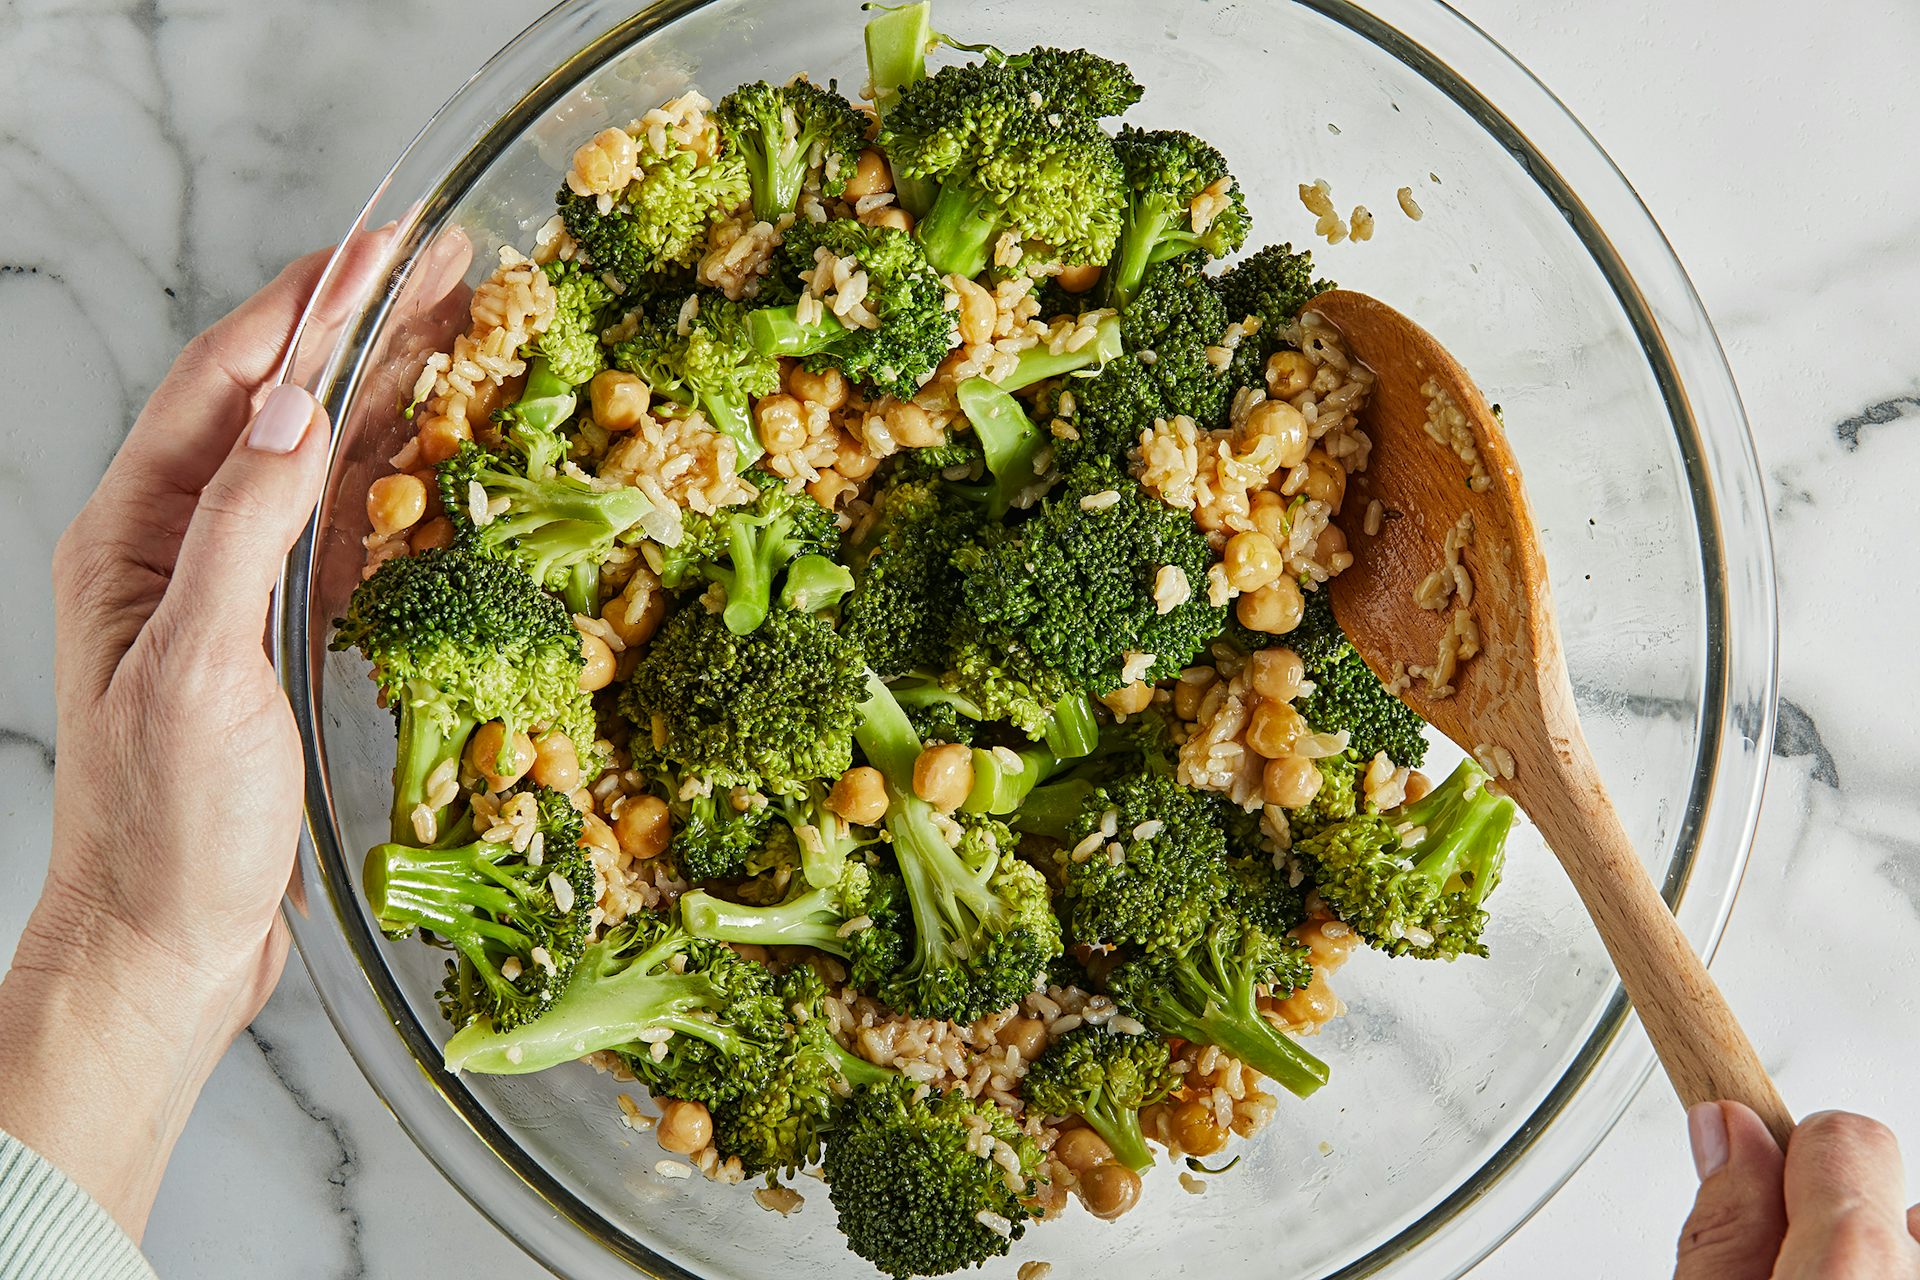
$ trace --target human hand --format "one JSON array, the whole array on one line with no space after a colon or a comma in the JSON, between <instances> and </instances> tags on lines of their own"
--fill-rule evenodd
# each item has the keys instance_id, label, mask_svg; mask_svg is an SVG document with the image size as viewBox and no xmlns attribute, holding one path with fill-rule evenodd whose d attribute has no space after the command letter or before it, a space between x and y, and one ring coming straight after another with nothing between
<instances>
[{"instance_id":1,"label":"human hand","mask_svg":"<svg viewBox=\"0 0 1920 1280\"><path fill-rule=\"evenodd\" d=\"M290 877L302 807L303 759L295 723L263 646L270 594L285 556L312 511L326 466L327 415L304 388L269 385L328 260L326 252L303 258L186 348L144 408L97 489L55 551L57 753L51 859L45 884L0 991L0 1126L61 1167L138 1238L172 1145L211 1066L264 1002L282 969L288 940L278 909ZM338 324L384 260L387 236L356 240L311 324Z\"/></svg>"},{"instance_id":2,"label":"human hand","mask_svg":"<svg viewBox=\"0 0 1920 1280\"><path fill-rule=\"evenodd\" d=\"M1915 1280L1920 1274L1920 1206L1907 1208L1901 1159L1895 1137L1877 1121L1844 1112L1810 1115L1796 1126L1784 1156L1756 1114L1741 1104L1722 1102L1700 1104L1688 1112L1689 1131L1701 1186L1679 1242L1676 1280Z\"/></svg>"}]
</instances>

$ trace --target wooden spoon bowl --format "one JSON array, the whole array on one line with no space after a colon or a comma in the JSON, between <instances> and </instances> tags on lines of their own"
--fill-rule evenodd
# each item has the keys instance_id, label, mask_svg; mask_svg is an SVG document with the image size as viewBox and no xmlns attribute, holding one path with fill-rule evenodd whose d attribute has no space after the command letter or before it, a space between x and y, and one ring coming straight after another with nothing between
<instances>
[{"instance_id":1,"label":"wooden spoon bowl","mask_svg":"<svg viewBox=\"0 0 1920 1280\"><path fill-rule=\"evenodd\" d=\"M1481 761L1540 829L1583 900L1683 1104L1730 1098L1754 1108L1784 1147L1793 1119L1720 992L1663 901L1611 805L1583 735L1563 657L1534 519L1501 425L1464 369L1434 338L1399 312L1364 294L1334 289L1308 307L1342 334L1347 352L1374 372L1376 381L1360 420L1373 445L1367 467L1352 477L1337 519L1355 562L1329 584L1336 618L1370 668L1436 729Z\"/></svg>"}]
</instances>

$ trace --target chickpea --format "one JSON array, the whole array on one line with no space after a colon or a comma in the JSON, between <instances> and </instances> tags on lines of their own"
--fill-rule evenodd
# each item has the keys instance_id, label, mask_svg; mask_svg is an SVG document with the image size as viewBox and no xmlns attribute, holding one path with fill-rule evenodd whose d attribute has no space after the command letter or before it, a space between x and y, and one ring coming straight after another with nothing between
<instances>
[{"instance_id":1,"label":"chickpea","mask_svg":"<svg viewBox=\"0 0 1920 1280\"><path fill-rule=\"evenodd\" d=\"M1264 400L1250 410L1240 433L1247 442L1265 436L1277 444L1281 466L1291 468L1307 458L1312 447L1312 440L1305 419L1299 411L1283 400Z\"/></svg>"},{"instance_id":2,"label":"chickpea","mask_svg":"<svg viewBox=\"0 0 1920 1280\"><path fill-rule=\"evenodd\" d=\"M1253 712L1246 734L1247 743L1257 752L1271 761L1288 755L1294 744L1306 731L1306 725L1299 713L1286 703L1263 699Z\"/></svg>"},{"instance_id":3,"label":"chickpea","mask_svg":"<svg viewBox=\"0 0 1920 1280\"><path fill-rule=\"evenodd\" d=\"M576 746L568 735L557 730L550 730L534 741L535 758L529 772L533 780L540 785L564 792L572 791L581 784L581 770Z\"/></svg>"},{"instance_id":4,"label":"chickpea","mask_svg":"<svg viewBox=\"0 0 1920 1280\"><path fill-rule=\"evenodd\" d=\"M1309 498L1326 503L1335 512L1339 511L1346 491L1347 479L1345 469L1327 455L1324 450L1315 449L1304 458L1308 468L1304 491Z\"/></svg>"},{"instance_id":5,"label":"chickpea","mask_svg":"<svg viewBox=\"0 0 1920 1280\"><path fill-rule=\"evenodd\" d=\"M807 433L805 416L799 401L792 395L778 393L761 398L755 407L759 441L770 454L791 453L806 443Z\"/></svg>"},{"instance_id":6,"label":"chickpea","mask_svg":"<svg viewBox=\"0 0 1920 1280\"><path fill-rule=\"evenodd\" d=\"M501 382L483 381L476 384L473 392L467 399L463 416L469 424L478 423L491 424L495 410L518 399L524 387L526 375L522 374L507 378Z\"/></svg>"},{"instance_id":7,"label":"chickpea","mask_svg":"<svg viewBox=\"0 0 1920 1280\"><path fill-rule=\"evenodd\" d=\"M620 594L602 605L601 616L630 652L650 639L665 617L669 602L657 576L643 565L639 565Z\"/></svg>"},{"instance_id":8,"label":"chickpea","mask_svg":"<svg viewBox=\"0 0 1920 1280\"><path fill-rule=\"evenodd\" d=\"M1236 616L1242 624L1250 629L1268 634L1287 634L1298 626L1304 610L1304 600L1298 585L1290 578L1283 577L1253 593L1240 596L1236 602Z\"/></svg>"},{"instance_id":9,"label":"chickpea","mask_svg":"<svg viewBox=\"0 0 1920 1280\"><path fill-rule=\"evenodd\" d=\"M1413 803L1425 797L1432 789L1431 780L1419 770L1411 770L1404 784L1404 802Z\"/></svg>"},{"instance_id":10,"label":"chickpea","mask_svg":"<svg viewBox=\"0 0 1920 1280\"><path fill-rule=\"evenodd\" d=\"M629 798L619 809L612 830L620 850L636 861L644 861L655 857L665 851L671 841L672 829L667 803L656 796L643 795Z\"/></svg>"},{"instance_id":11,"label":"chickpea","mask_svg":"<svg viewBox=\"0 0 1920 1280\"><path fill-rule=\"evenodd\" d=\"M872 475L879 461L871 455L860 441L844 430L836 429L834 440L835 449L832 469L851 481L861 481Z\"/></svg>"},{"instance_id":12,"label":"chickpea","mask_svg":"<svg viewBox=\"0 0 1920 1280\"><path fill-rule=\"evenodd\" d=\"M807 484L807 492L821 506L831 511L835 509L842 499L856 492L858 487L855 483L831 467L821 471L816 479Z\"/></svg>"},{"instance_id":13,"label":"chickpea","mask_svg":"<svg viewBox=\"0 0 1920 1280\"><path fill-rule=\"evenodd\" d=\"M1314 368L1306 356L1298 351L1280 351L1270 357L1266 367L1265 376L1269 395L1278 400L1289 400L1308 389L1314 377Z\"/></svg>"},{"instance_id":14,"label":"chickpea","mask_svg":"<svg viewBox=\"0 0 1920 1280\"><path fill-rule=\"evenodd\" d=\"M1085 1174L1099 1165L1112 1163L1114 1157L1110 1146L1092 1128L1076 1128L1061 1134L1052 1150L1055 1157L1075 1173Z\"/></svg>"},{"instance_id":15,"label":"chickpea","mask_svg":"<svg viewBox=\"0 0 1920 1280\"><path fill-rule=\"evenodd\" d=\"M1218 1153L1227 1143L1227 1134L1218 1126L1212 1105L1199 1099L1191 1099L1180 1104L1174 1109L1170 1122L1170 1135L1180 1150L1189 1155L1204 1157Z\"/></svg>"},{"instance_id":16,"label":"chickpea","mask_svg":"<svg viewBox=\"0 0 1920 1280\"><path fill-rule=\"evenodd\" d=\"M796 367L786 378L786 389L801 400L821 406L831 411L841 408L848 399L848 387L846 379L838 369L829 367L817 373Z\"/></svg>"},{"instance_id":17,"label":"chickpea","mask_svg":"<svg viewBox=\"0 0 1920 1280\"><path fill-rule=\"evenodd\" d=\"M997 319L997 310L993 296L987 289L974 281L955 276L948 281L960 299L958 322L962 342L971 345L992 341Z\"/></svg>"},{"instance_id":18,"label":"chickpea","mask_svg":"<svg viewBox=\"0 0 1920 1280\"><path fill-rule=\"evenodd\" d=\"M651 387L635 375L619 370L607 369L595 374L589 385L589 396L593 420L609 433L630 430L645 420L651 397Z\"/></svg>"},{"instance_id":19,"label":"chickpea","mask_svg":"<svg viewBox=\"0 0 1920 1280\"><path fill-rule=\"evenodd\" d=\"M945 431L923 407L910 401L893 400L886 405L883 416L896 444L904 448L923 448L945 443Z\"/></svg>"},{"instance_id":20,"label":"chickpea","mask_svg":"<svg viewBox=\"0 0 1920 1280\"><path fill-rule=\"evenodd\" d=\"M1266 802L1288 809L1299 809L1311 802L1322 788L1323 776L1313 760L1298 755L1269 760L1264 769L1262 781L1263 797Z\"/></svg>"},{"instance_id":21,"label":"chickpea","mask_svg":"<svg viewBox=\"0 0 1920 1280\"><path fill-rule=\"evenodd\" d=\"M1009 1020L998 1032L997 1039L1001 1046L1016 1049L1023 1061L1030 1062L1038 1058L1046 1049L1048 1038L1046 1027L1040 1019L1023 1016L1019 1016Z\"/></svg>"},{"instance_id":22,"label":"chickpea","mask_svg":"<svg viewBox=\"0 0 1920 1280\"><path fill-rule=\"evenodd\" d=\"M1131 715L1145 711L1151 704L1153 696L1153 686L1143 681L1136 681L1117 690L1101 696L1101 701L1118 715Z\"/></svg>"},{"instance_id":23,"label":"chickpea","mask_svg":"<svg viewBox=\"0 0 1920 1280\"><path fill-rule=\"evenodd\" d=\"M1304 675L1303 661L1294 650L1283 647L1273 647L1256 652L1251 659L1251 679L1254 690L1264 698L1280 702L1290 702L1298 696Z\"/></svg>"},{"instance_id":24,"label":"chickpea","mask_svg":"<svg viewBox=\"0 0 1920 1280\"><path fill-rule=\"evenodd\" d=\"M432 468L423 468L409 473L422 485L425 495L424 519L431 519L439 517L444 514L444 508L440 497L437 472Z\"/></svg>"},{"instance_id":25,"label":"chickpea","mask_svg":"<svg viewBox=\"0 0 1920 1280\"><path fill-rule=\"evenodd\" d=\"M1335 568L1335 557L1348 556L1348 546L1344 531L1337 526L1329 524L1321 533L1316 543L1315 558L1330 569ZM1350 556L1346 563L1351 563Z\"/></svg>"},{"instance_id":26,"label":"chickpea","mask_svg":"<svg viewBox=\"0 0 1920 1280\"><path fill-rule=\"evenodd\" d=\"M637 158L637 146L634 138L622 129L611 127L603 130L578 148L572 155L567 184L582 195L605 191L617 191L626 184Z\"/></svg>"},{"instance_id":27,"label":"chickpea","mask_svg":"<svg viewBox=\"0 0 1920 1280\"><path fill-rule=\"evenodd\" d=\"M1170 1103L1164 1101L1149 1105L1141 1110L1140 1114L1143 1136L1166 1145L1170 1145L1170 1126L1173 1107Z\"/></svg>"},{"instance_id":28,"label":"chickpea","mask_svg":"<svg viewBox=\"0 0 1920 1280\"><path fill-rule=\"evenodd\" d=\"M583 633L580 638L584 664L578 679L579 688L584 691L595 692L608 686L614 678L616 666L615 656L610 646L599 636Z\"/></svg>"},{"instance_id":29,"label":"chickpea","mask_svg":"<svg viewBox=\"0 0 1920 1280\"><path fill-rule=\"evenodd\" d=\"M1251 514L1256 529L1277 547L1285 545L1289 538L1287 510L1289 502L1285 496L1271 490L1260 490L1252 496Z\"/></svg>"},{"instance_id":30,"label":"chickpea","mask_svg":"<svg viewBox=\"0 0 1920 1280\"><path fill-rule=\"evenodd\" d=\"M867 826L878 825L884 817L888 807L883 774L873 766L857 766L846 771L836 780L826 800L826 808L851 823Z\"/></svg>"},{"instance_id":31,"label":"chickpea","mask_svg":"<svg viewBox=\"0 0 1920 1280\"><path fill-rule=\"evenodd\" d=\"M1255 591L1270 584L1284 572L1284 561L1274 541L1261 532L1241 532L1229 539L1224 552L1223 562L1229 584L1242 593Z\"/></svg>"},{"instance_id":32,"label":"chickpea","mask_svg":"<svg viewBox=\"0 0 1920 1280\"><path fill-rule=\"evenodd\" d=\"M880 152L871 148L862 151L857 160L855 171L847 181L843 195L850 202L866 196L882 193L893 189L893 183L888 164Z\"/></svg>"},{"instance_id":33,"label":"chickpea","mask_svg":"<svg viewBox=\"0 0 1920 1280\"><path fill-rule=\"evenodd\" d=\"M662 1115L657 1127L658 1142L663 1149L680 1155L690 1155L705 1148L712 1140L712 1123L710 1113L703 1103L670 1099L662 1105Z\"/></svg>"},{"instance_id":34,"label":"chickpea","mask_svg":"<svg viewBox=\"0 0 1920 1280\"><path fill-rule=\"evenodd\" d=\"M593 813L595 809L594 801L591 792L584 785L568 793L568 799L571 806L575 811L584 815Z\"/></svg>"},{"instance_id":35,"label":"chickpea","mask_svg":"<svg viewBox=\"0 0 1920 1280\"><path fill-rule=\"evenodd\" d=\"M465 420L441 415L435 415L426 419L418 428L417 435L420 462L430 465L436 465L453 456L464 442L472 438L472 431Z\"/></svg>"},{"instance_id":36,"label":"chickpea","mask_svg":"<svg viewBox=\"0 0 1920 1280\"><path fill-rule=\"evenodd\" d=\"M1198 720L1201 706L1207 693L1218 678L1209 672L1204 680L1181 680L1175 685L1173 699L1175 714L1183 720Z\"/></svg>"},{"instance_id":37,"label":"chickpea","mask_svg":"<svg viewBox=\"0 0 1920 1280\"><path fill-rule=\"evenodd\" d=\"M1340 1014L1340 1002L1326 981L1323 973L1316 968L1308 985L1291 993L1275 1007L1275 1012L1288 1024L1298 1027L1319 1027Z\"/></svg>"},{"instance_id":38,"label":"chickpea","mask_svg":"<svg viewBox=\"0 0 1920 1280\"><path fill-rule=\"evenodd\" d=\"M1082 1175L1079 1188L1083 1202L1090 1213L1103 1220L1114 1220L1126 1213L1138 1202L1141 1192L1141 1179L1134 1171L1121 1164L1108 1163L1095 1166Z\"/></svg>"},{"instance_id":39,"label":"chickpea","mask_svg":"<svg viewBox=\"0 0 1920 1280\"><path fill-rule=\"evenodd\" d=\"M622 851L617 837L612 827L596 813L582 811L583 827L581 844L600 850L611 859L616 859Z\"/></svg>"},{"instance_id":40,"label":"chickpea","mask_svg":"<svg viewBox=\"0 0 1920 1280\"><path fill-rule=\"evenodd\" d=\"M1092 288L1100 279L1101 267L1097 264L1074 264L1063 268L1057 278L1060 289L1071 294L1083 294Z\"/></svg>"},{"instance_id":41,"label":"chickpea","mask_svg":"<svg viewBox=\"0 0 1920 1280\"><path fill-rule=\"evenodd\" d=\"M1295 935L1309 950L1313 965L1319 971L1332 971L1347 961L1359 938L1345 923L1322 918L1311 921L1295 930Z\"/></svg>"},{"instance_id":42,"label":"chickpea","mask_svg":"<svg viewBox=\"0 0 1920 1280\"><path fill-rule=\"evenodd\" d=\"M441 516L425 522L414 529L408 539L409 550L413 553L450 546L453 541L453 526L448 518Z\"/></svg>"},{"instance_id":43,"label":"chickpea","mask_svg":"<svg viewBox=\"0 0 1920 1280\"><path fill-rule=\"evenodd\" d=\"M465 758L472 769L487 780L492 790L502 790L516 782L527 773L534 763L535 751L531 738L523 732L514 732L510 753L505 752L505 727L501 721L491 721L480 726L469 741Z\"/></svg>"},{"instance_id":44,"label":"chickpea","mask_svg":"<svg viewBox=\"0 0 1920 1280\"><path fill-rule=\"evenodd\" d=\"M856 214L856 220L871 227L892 229L904 232L912 232L914 225L914 219L908 211L894 204L890 204L868 210L865 214Z\"/></svg>"},{"instance_id":45,"label":"chickpea","mask_svg":"<svg viewBox=\"0 0 1920 1280\"><path fill-rule=\"evenodd\" d=\"M943 813L951 813L966 799L973 786L972 748L958 744L943 744L923 750L916 759L913 771L913 790L919 798Z\"/></svg>"}]
</instances>

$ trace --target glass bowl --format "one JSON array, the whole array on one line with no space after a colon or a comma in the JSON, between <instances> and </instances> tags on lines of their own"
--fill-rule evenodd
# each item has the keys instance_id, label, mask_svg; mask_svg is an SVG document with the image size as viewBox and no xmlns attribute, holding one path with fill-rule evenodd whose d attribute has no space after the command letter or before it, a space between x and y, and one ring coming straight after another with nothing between
<instances>
[{"instance_id":1,"label":"glass bowl","mask_svg":"<svg viewBox=\"0 0 1920 1280\"><path fill-rule=\"evenodd\" d=\"M1002 44L1085 43L1130 62L1149 92L1130 120L1194 128L1222 147L1247 191L1259 242L1313 240L1295 185L1325 177L1341 207L1367 203L1379 221L1372 241L1321 250L1322 272L1390 301L1439 335L1501 405L1539 517L1575 687L1593 746L1626 823L1696 946L1711 950L1730 906L1754 823L1773 722L1774 594L1761 488L1735 387L1701 305L1657 227L1598 146L1539 83L1470 23L1433 0L1104 3L1091 23L1086 0L945 1L935 21L962 36ZM523 1078L450 1078L439 1069L438 953L381 939L356 890L361 851L384 836L393 733L356 657L325 652L329 626L359 576L366 483L403 440L400 395L462 317L460 282L479 279L501 245L529 246L576 143L696 83L714 97L741 81L806 72L857 87L865 79L856 0L663 0L634 15L627 0L570 0L501 50L429 123L377 191L356 229L400 221L388 288L339 326L302 332L290 373L321 396L339 427L325 500L287 565L275 634L278 663L309 748L308 820L293 930L331 1017L370 1081L429 1157L503 1232L564 1277L873 1275L841 1246L822 1187L801 1179L809 1203L788 1221L768 1216L742 1188L660 1178L653 1142L622 1127L611 1081L580 1065ZM1487 1254L1572 1173L1618 1117L1653 1062L1589 924L1557 865L1530 829L1519 830L1494 904L1490 961L1431 966L1361 954L1337 980L1350 1011L1313 1047L1333 1065L1333 1083L1304 1104L1289 1099L1237 1168L1192 1198L1164 1166L1149 1177L1145 1202L1116 1227L1072 1208L1060 1223L1035 1224L995 1276L1038 1257L1065 1277L1158 1271L1240 1277L1456 1276ZM1425 212L1416 224L1395 206L1405 185Z\"/></svg>"}]
</instances>

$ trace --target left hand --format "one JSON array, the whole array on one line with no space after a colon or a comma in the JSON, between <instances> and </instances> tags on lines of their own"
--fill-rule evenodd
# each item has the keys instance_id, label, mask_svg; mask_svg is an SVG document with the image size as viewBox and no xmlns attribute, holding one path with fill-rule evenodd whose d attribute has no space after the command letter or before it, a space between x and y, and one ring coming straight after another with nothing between
<instances>
[{"instance_id":1,"label":"left hand","mask_svg":"<svg viewBox=\"0 0 1920 1280\"><path fill-rule=\"evenodd\" d=\"M55 554L57 751L52 854L45 886L0 989L0 1126L60 1166L138 1238L172 1145L211 1066L266 1000L282 969L289 938L278 908L289 883L302 809L303 753L295 723L263 645L270 595L287 552L311 513L324 476L330 435L324 409L299 386L268 387L329 256L305 256L185 349L141 413L96 491L63 537ZM334 311L356 298L384 257L385 235L355 241Z\"/></svg>"}]
</instances>

